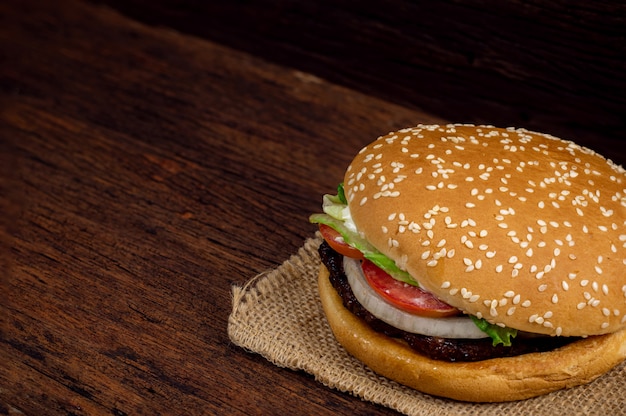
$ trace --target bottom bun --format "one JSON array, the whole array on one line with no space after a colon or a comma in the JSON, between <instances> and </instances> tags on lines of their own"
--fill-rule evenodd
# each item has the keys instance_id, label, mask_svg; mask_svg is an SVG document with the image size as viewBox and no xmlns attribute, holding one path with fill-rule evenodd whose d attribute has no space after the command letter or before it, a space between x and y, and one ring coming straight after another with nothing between
<instances>
[{"instance_id":1,"label":"bottom bun","mask_svg":"<svg viewBox=\"0 0 626 416\"><path fill-rule=\"evenodd\" d=\"M344 307L341 299L329 281L329 272L323 264L319 273L318 288L324 311L335 338L348 352L378 374L419 391L432 395L470 402L500 402L526 399L558 390L588 383L610 370L626 358L626 330L606 335L589 337L548 352L526 354L514 357L489 359L484 361L455 363L433 360L417 353L402 341L376 332Z\"/></svg>"}]
</instances>

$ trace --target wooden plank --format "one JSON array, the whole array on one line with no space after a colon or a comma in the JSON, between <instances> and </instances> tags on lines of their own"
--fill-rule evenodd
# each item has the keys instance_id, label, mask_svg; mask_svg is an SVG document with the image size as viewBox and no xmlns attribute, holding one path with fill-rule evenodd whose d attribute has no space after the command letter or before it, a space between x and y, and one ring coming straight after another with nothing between
<instances>
[{"instance_id":1,"label":"wooden plank","mask_svg":"<svg viewBox=\"0 0 626 416\"><path fill-rule=\"evenodd\" d=\"M0 4L0 44L10 64L0 67L3 136L6 148L4 173L11 198L1 198L14 214L2 228L5 265L11 274L2 280L5 302L0 303L0 412L56 415L117 414L346 414L389 411L321 386L306 374L281 369L230 344L225 329L231 306L230 288L286 260L316 228L306 222L309 213L319 210L322 194L334 190L355 150L382 133L414 123L435 121L433 116L375 99L225 47L164 28L146 27L106 7L70 0L51 3L14 0Z\"/></svg>"},{"instance_id":2,"label":"wooden plank","mask_svg":"<svg viewBox=\"0 0 626 416\"><path fill-rule=\"evenodd\" d=\"M284 65L307 71L334 82L410 107L423 109L452 121L523 127L554 134L590 147L622 164L626 161L623 140L626 121L623 115L626 108L626 5L616 0L602 2L574 1L508 1L488 0L420 2L394 0L383 3L321 0L313 2L302 0L277 1L255 0L246 2L186 0L165 0L154 3L143 0L97 0L108 4L141 21L175 28L183 32L215 40Z\"/></svg>"}]
</instances>

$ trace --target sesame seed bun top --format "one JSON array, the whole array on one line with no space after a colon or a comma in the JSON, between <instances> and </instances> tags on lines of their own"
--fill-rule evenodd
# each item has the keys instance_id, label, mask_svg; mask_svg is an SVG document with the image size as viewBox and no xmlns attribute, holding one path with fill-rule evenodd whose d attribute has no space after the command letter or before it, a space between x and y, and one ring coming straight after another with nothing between
<instances>
[{"instance_id":1,"label":"sesame seed bun top","mask_svg":"<svg viewBox=\"0 0 626 416\"><path fill-rule=\"evenodd\" d=\"M626 327L626 171L589 149L552 136L520 129L464 125L420 125L382 136L361 150L348 168L344 182L351 214L358 229L372 244L416 278L423 287L453 306L494 323L529 332L568 336L582 336L609 333Z\"/></svg>"}]
</instances>

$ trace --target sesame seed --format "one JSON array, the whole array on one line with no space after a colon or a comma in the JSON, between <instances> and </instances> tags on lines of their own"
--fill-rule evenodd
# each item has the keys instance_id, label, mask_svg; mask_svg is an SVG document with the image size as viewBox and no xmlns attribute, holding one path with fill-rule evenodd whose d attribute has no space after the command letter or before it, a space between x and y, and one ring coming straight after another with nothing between
<instances>
[{"instance_id":1,"label":"sesame seed","mask_svg":"<svg viewBox=\"0 0 626 416\"><path fill-rule=\"evenodd\" d=\"M498 217L492 225L483 222L486 218L481 211L481 222L476 229L476 223L449 214L441 224L422 226L423 221L401 223L395 218L380 229L388 238L394 231L419 233L419 243L423 246L424 262L438 266L437 260L454 256L454 249L447 247L455 231L445 235L445 230L466 227L462 251L469 262L462 264L470 270L493 267L499 274L506 268L514 276L539 279L535 288L548 292L541 303L564 302L571 292L587 290L582 308L598 306L609 322L607 311L626 322L626 315L609 304L609 286L602 281L616 263L618 267L626 265L626 232L617 240L620 230L626 229L626 220L614 221L626 206L626 175L621 170L610 176L591 162L587 163L579 153L586 153L586 149L559 141L537 141L535 134L516 129L494 130L490 128L468 135L455 125L441 126L421 126L382 136L380 141L364 150L361 157L368 164L366 170L357 165L348 168L346 186L348 200L357 207L356 201L372 205L387 197L399 196L407 169L423 175L423 186L433 191L466 187L471 201L464 200L465 209L491 210ZM518 235L512 232L515 227L508 217L514 215L524 201L537 205L523 209L535 209L541 199L544 217ZM596 237L608 232L604 245L606 255L587 265L572 253L588 245L577 237L593 233ZM478 151L487 153L495 145L499 156L475 163L449 159L463 151ZM505 293L511 307L501 309L490 301L487 307L492 317L506 310L512 316L522 303L521 297L512 290ZM383 163L381 150L387 143L396 146L400 158L391 163ZM441 131L441 142L421 142L415 147L425 130ZM522 160L521 154L510 154L509 159L501 157L503 150L520 152L539 152L536 160ZM567 208L571 204L571 215L579 216L579 222L563 220L555 210ZM569 152L573 157L566 162L552 161L545 156L551 157L558 150ZM541 324L552 329L552 319L534 309ZM465 298L478 300L469 281L463 294ZM600 182L610 179L619 191L601 192L597 189L614 189ZM520 175L534 175L533 171L546 173L546 177L529 180ZM429 214L425 221L436 218L439 212L433 208L420 214ZM455 279L442 283L442 289L453 291ZM605 219L585 224L580 221L587 217ZM564 332L555 319L553 335ZM478 248L485 256L470 255L468 250ZM388 239L391 250L400 244L394 238ZM526 183L520 188L513 182L519 178ZM626 284L624 287L619 297L626 300ZM513 253L522 260L509 261ZM356 176L369 182L357 183ZM377 189L367 189L366 183L370 183ZM503 229L507 236L506 242L501 238ZM590 278L588 270L593 267L594 271ZM530 307L530 302L524 301L523 306ZM362 192L367 192L370 202ZM571 283L576 279L580 285Z\"/></svg>"}]
</instances>

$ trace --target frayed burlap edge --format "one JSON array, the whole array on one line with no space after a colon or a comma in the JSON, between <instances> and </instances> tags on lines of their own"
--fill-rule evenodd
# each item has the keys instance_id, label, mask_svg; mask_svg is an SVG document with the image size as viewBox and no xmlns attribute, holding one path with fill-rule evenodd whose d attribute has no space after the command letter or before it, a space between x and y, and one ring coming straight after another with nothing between
<instances>
[{"instance_id":1,"label":"frayed burlap edge","mask_svg":"<svg viewBox=\"0 0 626 416\"><path fill-rule=\"evenodd\" d=\"M486 404L464 403L428 396L377 375L348 354L335 340L325 318L317 293L317 276L320 264L317 249L321 240L318 236L307 240L297 253L277 268L257 276L242 286L232 287L233 307L228 323L228 335L233 343L251 352L258 353L275 365L295 370L302 370L314 376L316 380L329 387L390 408L407 415L525 415L552 414L559 412L575 415L581 414L620 415L626 414L626 364L622 364L589 385L566 390L519 402Z\"/></svg>"}]
</instances>

